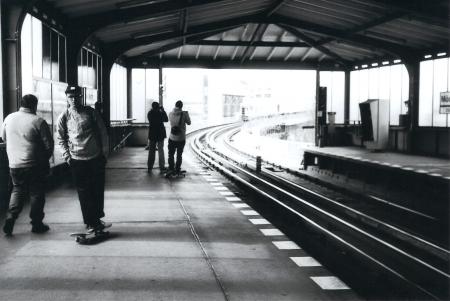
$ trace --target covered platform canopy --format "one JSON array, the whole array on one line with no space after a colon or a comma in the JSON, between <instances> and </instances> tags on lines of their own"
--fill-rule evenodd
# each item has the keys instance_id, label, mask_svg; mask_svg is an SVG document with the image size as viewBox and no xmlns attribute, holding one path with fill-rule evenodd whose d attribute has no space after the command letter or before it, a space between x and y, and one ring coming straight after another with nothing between
<instances>
[{"instance_id":1,"label":"covered platform canopy","mask_svg":"<svg viewBox=\"0 0 450 301\"><path fill-rule=\"evenodd\" d=\"M313 68L317 67L343 69L362 63L391 59L416 60L431 51L435 52L448 49L450 33L449 24L449 2L409 0L390 1L382 0L300 0L151 0L41 0L37 1L25 1L28 11L43 20L45 14L49 23L60 24L63 30L67 31L70 39L68 47L68 65L70 58L70 49L76 53L82 45L90 40L99 41L102 49L113 61L120 56L127 65L185 66L189 65L209 67L237 67L254 65L268 67ZM4 1L7 7L10 1Z\"/></svg>"}]
</instances>

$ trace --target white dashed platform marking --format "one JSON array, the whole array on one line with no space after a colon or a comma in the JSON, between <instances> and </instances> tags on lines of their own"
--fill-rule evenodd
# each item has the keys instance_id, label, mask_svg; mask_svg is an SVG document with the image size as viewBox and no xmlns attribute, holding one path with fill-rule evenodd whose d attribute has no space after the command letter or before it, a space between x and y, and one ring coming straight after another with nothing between
<instances>
[{"instance_id":1,"label":"white dashed platform marking","mask_svg":"<svg viewBox=\"0 0 450 301\"><path fill-rule=\"evenodd\" d=\"M219 195L220 194L224 196L230 196L234 195L233 192L229 191L219 191Z\"/></svg>"},{"instance_id":2,"label":"white dashed platform marking","mask_svg":"<svg viewBox=\"0 0 450 301\"><path fill-rule=\"evenodd\" d=\"M283 250L290 250L301 249L298 245L291 241L272 241L272 242L278 249Z\"/></svg>"},{"instance_id":3,"label":"white dashed platform marking","mask_svg":"<svg viewBox=\"0 0 450 301\"><path fill-rule=\"evenodd\" d=\"M242 200L238 197L226 197L226 200L231 202L240 201Z\"/></svg>"},{"instance_id":4,"label":"white dashed platform marking","mask_svg":"<svg viewBox=\"0 0 450 301\"><path fill-rule=\"evenodd\" d=\"M223 186L223 184L219 182L208 182L213 186Z\"/></svg>"},{"instance_id":5,"label":"white dashed platform marking","mask_svg":"<svg viewBox=\"0 0 450 301\"><path fill-rule=\"evenodd\" d=\"M248 208L250 207L246 204L242 203L233 203L232 205L236 208Z\"/></svg>"},{"instance_id":6,"label":"white dashed platform marking","mask_svg":"<svg viewBox=\"0 0 450 301\"><path fill-rule=\"evenodd\" d=\"M214 178L206 178L204 179L208 182L218 182L218 180Z\"/></svg>"},{"instance_id":7,"label":"white dashed platform marking","mask_svg":"<svg viewBox=\"0 0 450 301\"><path fill-rule=\"evenodd\" d=\"M321 264L312 257L289 257L300 267L312 267L321 266Z\"/></svg>"},{"instance_id":8,"label":"white dashed platform marking","mask_svg":"<svg viewBox=\"0 0 450 301\"><path fill-rule=\"evenodd\" d=\"M228 191L230 190L226 187L224 186L214 186L214 189L218 191Z\"/></svg>"},{"instance_id":9,"label":"white dashed platform marking","mask_svg":"<svg viewBox=\"0 0 450 301\"><path fill-rule=\"evenodd\" d=\"M260 229L261 232L266 236L282 236L284 235L280 230L276 229Z\"/></svg>"},{"instance_id":10,"label":"white dashed platform marking","mask_svg":"<svg viewBox=\"0 0 450 301\"><path fill-rule=\"evenodd\" d=\"M322 276L320 277L310 277L315 283L319 285L322 289L327 290L347 290L350 288L338 278L334 276Z\"/></svg>"},{"instance_id":11,"label":"white dashed platform marking","mask_svg":"<svg viewBox=\"0 0 450 301\"><path fill-rule=\"evenodd\" d=\"M271 223L265 219L249 219L250 222L255 225L267 225Z\"/></svg>"},{"instance_id":12,"label":"white dashed platform marking","mask_svg":"<svg viewBox=\"0 0 450 301\"><path fill-rule=\"evenodd\" d=\"M255 215L260 215L254 210L241 210L241 213L244 215L248 216Z\"/></svg>"}]
</instances>

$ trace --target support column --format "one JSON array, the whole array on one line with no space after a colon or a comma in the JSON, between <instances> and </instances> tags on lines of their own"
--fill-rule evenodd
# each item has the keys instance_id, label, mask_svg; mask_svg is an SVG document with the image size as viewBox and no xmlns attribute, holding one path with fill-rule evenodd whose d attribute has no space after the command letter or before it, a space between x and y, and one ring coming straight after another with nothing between
<instances>
[{"instance_id":1,"label":"support column","mask_svg":"<svg viewBox=\"0 0 450 301\"><path fill-rule=\"evenodd\" d=\"M163 80L163 76L162 67L159 67L159 102L160 106L163 106L164 101L163 97L164 91Z\"/></svg>"},{"instance_id":2,"label":"support column","mask_svg":"<svg viewBox=\"0 0 450 301\"><path fill-rule=\"evenodd\" d=\"M344 123L345 125L349 125L350 123L350 70L346 70L345 73L345 79L344 106Z\"/></svg>"},{"instance_id":3,"label":"support column","mask_svg":"<svg viewBox=\"0 0 450 301\"><path fill-rule=\"evenodd\" d=\"M318 68L316 71L316 95L315 114L315 145L316 147L319 146L319 139L318 141L319 132L318 115L317 117L318 111L319 97L320 79L320 71Z\"/></svg>"},{"instance_id":4,"label":"support column","mask_svg":"<svg viewBox=\"0 0 450 301\"><path fill-rule=\"evenodd\" d=\"M110 57L105 55L103 58L102 71L102 79L103 83L102 87L103 89L103 106L104 104L103 111L103 119L108 128L110 125L110 107L111 103L110 92L110 76L111 70L115 60Z\"/></svg>"},{"instance_id":5,"label":"support column","mask_svg":"<svg viewBox=\"0 0 450 301\"><path fill-rule=\"evenodd\" d=\"M127 72L127 118L132 118L133 114L132 109L132 69L128 67L126 68Z\"/></svg>"},{"instance_id":6,"label":"support column","mask_svg":"<svg viewBox=\"0 0 450 301\"><path fill-rule=\"evenodd\" d=\"M408 149L409 152L414 152L415 146L416 133L418 126L419 122L419 98L420 62L417 58L417 60L404 62L406 67L409 75L409 96L408 107L409 123L408 127L410 134L409 136Z\"/></svg>"},{"instance_id":7,"label":"support column","mask_svg":"<svg viewBox=\"0 0 450 301\"><path fill-rule=\"evenodd\" d=\"M10 113L17 111L19 107L19 101L21 97L21 62L20 33L23 21L27 10L27 5L19 1L10 1L2 0L1 3L1 31L2 29L1 38L2 49L3 85L3 111L4 117Z\"/></svg>"}]
</instances>

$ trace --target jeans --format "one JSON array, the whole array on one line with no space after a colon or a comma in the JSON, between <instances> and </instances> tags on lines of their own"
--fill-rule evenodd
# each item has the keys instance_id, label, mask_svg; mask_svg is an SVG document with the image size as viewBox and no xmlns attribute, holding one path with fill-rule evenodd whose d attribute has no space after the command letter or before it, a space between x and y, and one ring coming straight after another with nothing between
<instances>
[{"instance_id":1,"label":"jeans","mask_svg":"<svg viewBox=\"0 0 450 301\"><path fill-rule=\"evenodd\" d=\"M174 156L176 151L177 153L175 168L176 172L181 170L182 159L182 155L186 141L174 141L170 139L169 138L168 147L168 158L169 170L174 170Z\"/></svg>"},{"instance_id":2,"label":"jeans","mask_svg":"<svg viewBox=\"0 0 450 301\"><path fill-rule=\"evenodd\" d=\"M149 171L153 169L153 167L155 159L155 154L156 146L157 144L158 150L159 168L163 170L165 166L164 145L164 140L158 141L149 140L149 146L148 163L147 161L148 169Z\"/></svg>"},{"instance_id":3,"label":"jeans","mask_svg":"<svg viewBox=\"0 0 450 301\"><path fill-rule=\"evenodd\" d=\"M99 224L101 218L105 216L104 211L104 197L105 175L105 171L106 159L102 156L89 160L79 160L71 159L70 164L73 180L77 190L79 198L83 219L84 223L89 226L95 226Z\"/></svg>"},{"instance_id":4,"label":"jeans","mask_svg":"<svg viewBox=\"0 0 450 301\"><path fill-rule=\"evenodd\" d=\"M46 170L38 166L23 168L10 168L10 175L12 182L12 189L7 217L9 219L17 219L23 208L24 203L29 199L31 207L30 213L31 223L34 225L42 223L44 217L45 193L45 188Z\"/></svg>"}]
</instances>

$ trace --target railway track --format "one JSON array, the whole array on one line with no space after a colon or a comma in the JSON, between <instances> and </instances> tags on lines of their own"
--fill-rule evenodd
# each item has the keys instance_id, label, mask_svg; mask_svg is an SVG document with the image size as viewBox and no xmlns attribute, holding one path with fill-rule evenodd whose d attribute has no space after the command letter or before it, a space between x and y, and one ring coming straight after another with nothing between
<instances>
[{"instance_id":1,"label":"railway track","mask_svg":"<svg viewBox=\"0 0 450 301\"><path fill-rule=\"evenodd\" d=\"M386 292L386 296L393 298L403 298L447 300L449 296L448 290L450 281L449 264L449 251L446 242L428 238L427 231L421 232L422 225L433 225L433 218L406 208L388 207L382 202L370 202L370 206L365 202L332 190L328 186L317 190L317 184L301 180L270 166L264 166L257 172L255 158L243 153L228 143L238 129L238 125L228 125L197 132L191 140L191 148L203 162L213 167L253 194L258 196L275 207L298 221L299 231L313 233L312 239L319 237L345 254L345 259L353 263L358 262L359 268L352 267L359 271L365 271L395 289L395 293ZM391 211L399 215L394 219Z\"/></svg>"}]
</instances>

